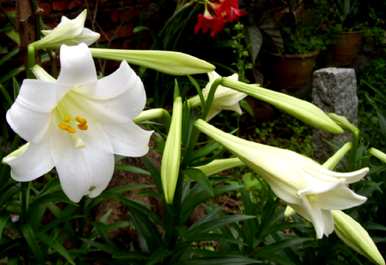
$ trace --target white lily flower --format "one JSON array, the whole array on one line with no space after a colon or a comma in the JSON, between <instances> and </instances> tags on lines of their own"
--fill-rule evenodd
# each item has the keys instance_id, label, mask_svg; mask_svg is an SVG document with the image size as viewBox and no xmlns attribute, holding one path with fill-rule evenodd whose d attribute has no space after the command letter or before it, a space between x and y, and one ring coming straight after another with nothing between
<instances>
[{"instance_id":1,"label":"white lily flower","mask_svg":"<svg viewBox=\"0 0 386 265\"><path fill-rule=\"evenodd\" d=\"M76 18L72 19L62 16L60 23L52 30L42 30L43 38L33 43L33 46L40 49L43 48L53 48L58 47L62 44L72 45L76 45L83 42L89 45L93 44L100 36L100 34L89 29L84 27L85 22L87 15L87 10L82 11Z\"/></svg>"},{"instance_id":2,"label":"white lily flower","mask_svg":"<svg viewBox=\"0 0 386 265\"><path fill-rule=\"evenodd\" d=\"M220 85L216 89L214 96L212 104L208 113L207 120L211 119L223 110L227 110L234 111L239 114L243 113L240 107L239 102L247 96L245 93L239 92L233 89ZM205 87L202 91L204 98L207 99L211 87L215 80L222 77L214 71L208 73L209 81ZM189 99L189 103L191 106L200 105L200 100L198 96ZM238 74L234 74L228 77L231 81L232 80L238 81Z\"/></svg>"},{"instance_id":3,"label":"white lily flower","mask_svg":"<svg viewBox=\"0 0 386 265\"><path fill-rule=\"evenodd\" d=\"M61 70L57 80L48 81L27 79L23 82L15 102L7 112L6 119L13 130L29 143L23 146L3 159L3 162L11 166L11 177L18 181L31 181L45 174L55 167L58 173L61 185L65 194L73 201L78 202L84 194L93 197L98 196L107 186L113 174L114 166L114 154L133 157L144 156L148 151L148 143L152 132L144 130L131 121L145 108L146 96L142 81L135 73L126 62L122 62L119 68L110 75L98 80L94 63L90 52L86 44L82 43L76 46L69 46L63 45L60 50Z\"/></svg>"},{"instance_id":4,"label":"white lily flower","mask_svg":"<svg viewBox=\"0 0 386 265\"><path fill-rule=\"evenodd\" d=\"M348 184L356 182L363 178L368 172L369 168L363 168L356 171L344 173L340 173L326 169L323 166L309 158L289 150L279 148L261 144L245 140L224 132L218 129L202 120L198 120L195 124L198 129L226 147L243 161L244 163L255 171L268 182L273 192L280 198L286 202L297 212L305 218L312 222L316 231L317 238L321 238L324 235L328 235L334 231L334 225L331 210L342 210L357 206L365 202L366 198L355 193L349 189Z\"/></svg>"}]
</instances>

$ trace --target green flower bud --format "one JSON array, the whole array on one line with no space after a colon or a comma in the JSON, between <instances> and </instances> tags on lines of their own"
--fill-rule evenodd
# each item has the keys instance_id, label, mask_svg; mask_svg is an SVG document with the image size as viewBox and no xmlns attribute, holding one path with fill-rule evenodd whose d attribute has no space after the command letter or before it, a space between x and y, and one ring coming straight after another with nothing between
<instances>
[{"instance_id":1,"label":"green flower bud","mask_svg":"<svg viewBox=\"0 0 386 265\"><path fill-rule=\"evenodd\" d=\"M162 159L161 164L161 177L165 199L166 203L172 204L177 183L179 175L181 152L181 144L182 122L182 118L183 106L181 97L176 97L174 101L172 114L171 123L165 145Z\"/></svg>"},{"instance_id":2,"label":"green flower bud","mask_svg":"<svg viewBox=\"0 0 386 265\"><path fill-rule=\"evenodd\" d=\"M235 167L244 166L244 163L238 158L230 158L226 159L216 159L209 163L205 165L196 167L194 168L201 170L206 176L210 176L215 174Z\"/></svg>"},{"instance_id":3,"label":"green flower bud","mask_svg":"<svg viewBox=\"0 0 386 265\"><path fill-rule=\"evenodd\" d=\"M184 53L171 51L149 50L131 50L109 49L91 48L92 55L97 58L116 60L125 60L132 64L134 64L159 71L167 74L176 75L187 75L205 73L215 70L215 66L205 61L190 55Z\"/></svg>"},{"instance_id":4,"label":"green flower bud","mask_svg":"<svg viewBox=\"0 0 386 265\"><path fill-rule=\"evenodd\" d=\"M335 231L339 238L347 245L353 249L357 252L366 257L375 264L381 265L385 265L385 261L371 238L366 230L357 222L351 217L343 212L338 210L332 211L335 225Z\"/></svg>"},{"instance_id":5,"label":"green flower bud","mask_svg":"<svg viewBox=\"0 0 386 265\"><path fill-rule=\"evenodd\" d=\"M343 133L343 129L339 126L325 113L321 109L309 102L278 92L263 88L256 84L248 84L225 77L223 79L223 85L234 89L268 103L295 117L312 126L332 133Z\"/></svg>"}]
</instances>

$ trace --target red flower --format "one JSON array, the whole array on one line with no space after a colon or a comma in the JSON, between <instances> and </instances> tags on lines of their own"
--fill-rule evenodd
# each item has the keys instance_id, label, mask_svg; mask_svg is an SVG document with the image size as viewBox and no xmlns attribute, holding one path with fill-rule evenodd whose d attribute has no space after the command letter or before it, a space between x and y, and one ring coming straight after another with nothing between
<instances>
[{"instance_id":1,"label":"red flower","mask_svg":"<svg viewBox=\"0 0 386 265\"><path fill-rule=\"evenodd\" d=\"M194 30L195 33L198 33L201 29L204 33L211 32L210 35L214 38L218 32L222 31L226 23L234 22L238 20L242 16L246 14L245 11L239 10L238 0L212 0L207 3L204 14L199 14L197 20Z\"/></svg>"},{"instance_id":2,"label":"red flower","mask_svg":"<svg viewBox=\"0 0 386 265\"><path fill-rule=\"evenodd\" d=\"M220 4L216 4L216 8L214 10L217 16L219 16L223 17L226 22L233 22L237 21L240 17L246 15L245 11L239 9L238 0L220 0Z\"/></svg>"},{"instance_id":3,"label":"red flower","mask_svg":"<svg viewBox=\"0 0 386 265\"><path fill-rule=\"evenodd\" d=\"M211 37L214 38L217 34L219 32L223 30L225 23L224 19L220 17L208 15L199 14L197 20L197 22L194 29L194 32L197 33L201 30L205 33L210 32Z\"/></svg>"}]
</instances>

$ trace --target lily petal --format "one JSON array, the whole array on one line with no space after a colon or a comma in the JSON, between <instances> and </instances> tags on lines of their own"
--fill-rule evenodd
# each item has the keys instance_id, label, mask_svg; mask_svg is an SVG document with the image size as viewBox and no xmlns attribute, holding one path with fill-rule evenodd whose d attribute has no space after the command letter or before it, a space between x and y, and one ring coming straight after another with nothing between
<instances>
[{"instance_id":1,"label":"lily petal","mask_svg":"<svg viewBox=\"0 0 386 265\"><path fill-rule=\"evenodd\" d=\"M139 157L144 155L148 152L149 148L149 141L151 136L153 132L142 129L142 128L130 121L123 124L112 123L108 124L108 123L103 124L103 128L108 135L113 147L114 153L120 155L132 157Z\"/></svg>"},{"instance_id":2,"label":"lily petal","mask_svg":"<svg viewBox=\"0 0 386 265\"><path fill-rule=\"evenodd\" d=\"M334 177L344 180L346 184L349 184L354 183L360 180L366 176L369 171L369 168L366 167L355 171L345 173L335 172L334 173Z\"/></svg>"},{"instance_id":3,"label":"lily petal","mask_svg":"<svg viewBox=\"0 0 386 265\"><path fill-rule=\"evenodd\" d=\"M313 224L316 233L316 237L319 239L322 238L325 230L324 219L322 215L322 211L318 208L316 208L312 207L308 200L305 198L303 198L302 201L303 207L305 211L311 220L310 220Z\"/></svg>"},{"instance_id":4,"label":"lily petal","mask_svg":"<svg viewBox=\"0 0 386 265\"><path fill-rule=\"evenodd\" d=\"M40 80L32 80L28 79L23 82L18 96L15 102L7 112L6 117L7 121L13 130L28 142L38 142L47 130L49 125L51 111L66 91L66 87L52 82L48 82Z\"/></svg>"},{"instance_id":5,"label":"lily petal","mask_svg":"<svg viewBox=\"0 0 386 265\"><path fill-rule=\"evenodd\" d=\"M54 166L54 164L50 154L49 149L48 141L44 141L38 144L28 143L25 144L2 159L2 162L9 165L11 168L11 177L15 180L24 182L33 180L45 174L51 170Z\"/></svg>"},{"instance_id":6,"label":"lily petal","mask_svg":"<svg viewBox=\"0 0 386 265\"><path fill-rule=\"evenodd\" d=\"M7 112L6 119L10 127L21 137L25 140L31 142L39 142L46 132L48 128L51 115L50 113L33 111L27 108L23 105L16 101Z\"/></svg>"},{"instance_id":7,"label":"lily petal","mask_svg":"<svg viewBox=\"0 0 386 265\"><path fill-rule=\"evenodd\" d=\"M88 47L84 42L76 46L72 46L62 45L60 49L60 58L61 70L57 80L58 83L63 84L70 86L79 86L83 84L87 84L92 83L97 81L96 69L92 58L91 53Z\"/></svg>"},{"instance_id":8,"label":"lily petal","mask_svg":"<svg viewBox=\"0 0 386 265\"><path fill-rule=\"evenodd\" d=\"M322 209L334 210L341 210L351 208L363 204L367 199L366 197L358 195L351 190L345 185L341 185L340 187L330 190L326 192L317 194L317 200L311 202L312 206L318 207Z\"/></svg>"},{"instance_id":9,"label":"lily petal","mask_svg":"<svg viewBox=\"0 0 386 265\"><path fill-rule=\"evenodd\" d=\"M91 30L87 28L84 28L80 36L79 35L79 39L78 43L81 42L83 42L87 44L88 45L90 45L97 41L100 37L100 34Z\"/></svg>"},{"instance_id":10,"label":"lily petal","mask_svg":"<svg viewBox=\"0 0 386 265\"><path fill-rule=\"evenodd\" d=\"M124 61L122 61L119 68L111 74L97 81L96 86L88 86L77 88L75 90L91 99L98 100L108 100L113 99L120 96L124 93L128 93L131 98L129 102L126 102L126 109L128 105L134 109L135 115L138 115L145 105L146 101L146 95L144 87L142 82L140 79L128 64Z\"/></svg>"},{"instance_id":11,"label":"lily petal","mask_svg":"<svg viewBox=\"0 0 386 265\"><path fill-rule=\"evenodd\" d=\"M331 211L325 210L321 210L322 214L323 221L324 225L324 235L328 236L329 235L334 231L334 220Z\"/></svg>"},{"instance_id":12,"label":"lily petal","mask_svg":"<svg viewBox=\"0 0 386 265\"><path fill-rule=\"evenodd\" d=\"M106 150L100 148L100 145L86 139L84 147L78 148L74 148L74 144L71 137L64 137L55 127L52 130L51 146L55 146L55 148L51 148L52 155L64 193L74 202L79 202L84 195L88 195L94 197L100 194L107 186L112 177L114 169L114 155Z\"/></svg>"}]
</instances>

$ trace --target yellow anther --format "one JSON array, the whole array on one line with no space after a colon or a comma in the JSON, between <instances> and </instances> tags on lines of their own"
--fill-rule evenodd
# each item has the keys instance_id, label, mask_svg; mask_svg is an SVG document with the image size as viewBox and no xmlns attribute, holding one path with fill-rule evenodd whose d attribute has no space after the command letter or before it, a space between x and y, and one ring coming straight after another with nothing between
<instances>
[{"instance_id":1,"label":"yellow anther","mask_svg":"<svg viewBox=\"0 0 386 265\"><path fill-rule=\"evenodd\" d=\"M76 133L76 129L72 127L72 126L65 122L62 122L58 124L58 127L63 130L71 134L72 134Z\"/></svg>"},{"instance_id":2,"label":"yellow anther","mask_svg":"<svg viewBox=\"0 0 386 265\"><path fill-rule=\"evenodd\" d=\"M83 117L78 115L75 119L78 123L77 127L81 130L87 130L88 128L88 124L87 120Z\"/></svg>"},{"instance_id":3,"label":"yellow anther","mask_svg":"<svg viewBox=\"0 0 386 265\"><path fill-rule=\"evenodd\" d=\"M79 124L83 124L87 123L87 121L84 117L78 115L78 117L77 115L75 119Z\"/></svg>"},{"instance_id":4,"label":"yellow anther","mask_svg":"<svg viewBox=\"0 0 386 265\"><path fill-rule=\"evenodd\" d=\"M88 128L88 126L87 121L86 123L80 124L79 123L77 127L81 130L87 130Z\"/></svg>"}]
</instances>

